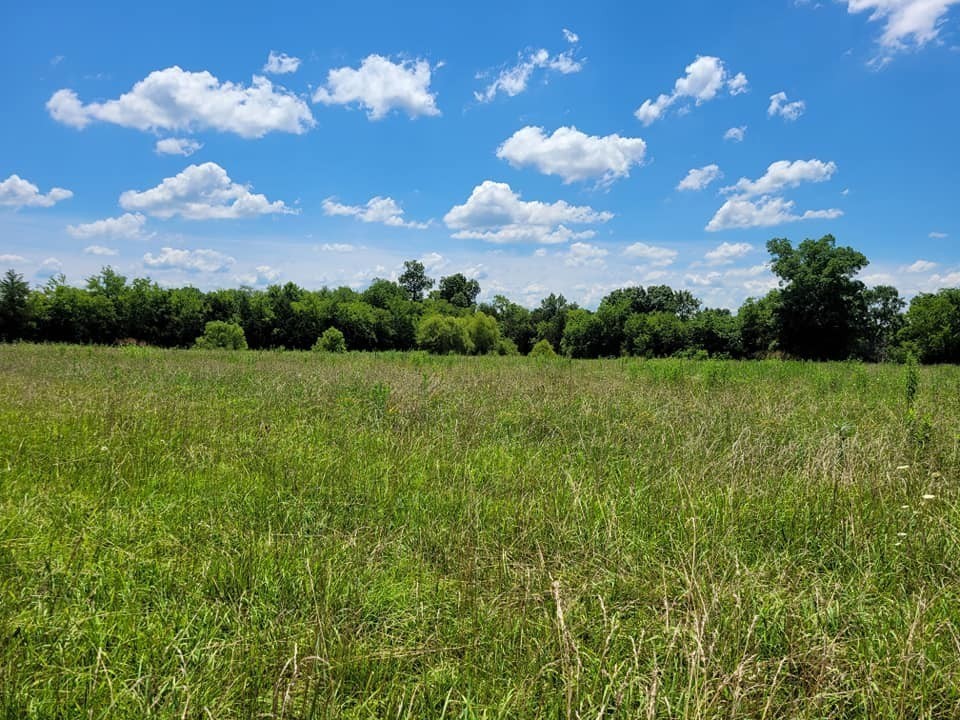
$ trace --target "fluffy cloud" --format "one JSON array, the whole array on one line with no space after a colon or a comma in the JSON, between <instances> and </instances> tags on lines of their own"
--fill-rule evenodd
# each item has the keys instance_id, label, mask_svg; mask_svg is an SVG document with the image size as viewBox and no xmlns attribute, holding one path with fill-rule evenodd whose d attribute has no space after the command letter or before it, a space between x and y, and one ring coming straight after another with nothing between
<instances>
[{"instance_id":1,"label":"fluffy cloud","mask_svg":"<svg viewBox=\"0 0 960 720\"><path fill-rule=\"evenodd\" d=\"M587 243L577 242L571 245L564 261L567 266L574 267L590 266L597 267L601 267L605 264L603 258L609 254L607 250L601 248Z\"/></svg>"},{"instance_id":2,"label":"fluffy cloud","mask_svg":"<svg viewBox=\"0 0 960 720\"><path fill-rule=\"evenodd\" d=\"M605 136L593 136L585 134L574 127L561 127L548 136L541 127L527 126L517 131L496 149L497 158L506 160L515 167L534 167L543 174L560 176L565 183L595 179L602 184L608 184L620 178L628 177L630 168L641 163L646 151L646 144L641 138L625 138L616 134Z\"/></svg>"},{"instance_id":3,"label":"fluffy cloud","mask_svg":"<svg viewBox=\"0 0 960 720\"><path fill-rule=\"evenodd\" d=\"M929 233L929 238L934 239L945 239L950 236L946 233L934 231Z\"/></svg>"},{"instance_id":4,"label":"fluffy cloud","mask_svg":"<svg viewBox=\"0 0 960 720\"><path fill-rule=\"evenodd\" d=\"M673 263L678 255L677 251L667 248L650 245L640 242L631 245L624 249L624 255L641 261L648 265L656 267L665 267Z\"/></svg>"},{"instance_id":5,"label":"fluffy cloud","mask_svg":"<svg viewBox=\"0 0 960 720\"><path fill-rule=\"evenodd\" d=\"M201 149L203 145L195 140L182 138L166 138L157 141L155 148L156 154L177 155L188 157Z\"/></svg>"},{"instance_id":6,"label":"fluffy cloud","mask_svg":"<svg viewBox=\"0 0 960 720\"><path fill-rule=\"evenodd\" d=\"M35 275L40 278L49 278L59 274L62 272L62 262L57 258L51 257L42 261L38 270Z\"/></svg>"},{"instance_id":7,"label":"fluffy cloud","mask_svg":"<svg viewBox=\"0 0 960 720\"><path fill-rule=\"evenodd\" d=\"M743 142L747 128L746 124L745 126L733 127L727 130L724 135L724 140L738 143Z\"/></svg>"},{"instance_id":8,"label":"fluffy cloud","mask_svg":"<svg viewBox=\"0 0 960 720\"><path fill-rule=\"evenodd\" d=\"M393 110L405 111L410 117L440 115L435 96L430 91L432 69L429 62L422 59L394 62L383 56L372 54L365 58L358 69L345 67L329 70L326 86L318 88L312 97L315 103L347 105L356 103L367 110L368 117L372 120L382 119Z\"/></svg>"},{"instance_id":9,"label":"fluffy cloud","mask_svg":"<svg viewBox=\"0 0 960 720\"><path fill-rule=\"evenodd\" d=\"M83 249L84 254L99 256L116 256L119 252L114 249L98 245L91 245Z\"/></svg>"},{"instance_id":10,"label":"fluffy cloud","mask_svg":"<svg viewBox=\"0 0 960 720\"><path fill-rule=\"evenodd\" d=\"M716 231L728 229L763 227L769 227L797 221L815 219L834 219L843 215L841 210L835 209L808 211L801 214L794 212L795 203L780 197L764 196L756 201L744 196L736 196L726 201L706 226L707 231Z\"/></svg>"},{"instance_id":11,"label":"fluffy cloud","mask_svg":"<svg viewBox=\"0 0 960 720\"><path fill-rule=\"evenodd\" d=\"M69 190L55 187L45 194L40 193L38 186L14 174L0 182L0 206L17 208L28 207L50 207L62 200L71 198L74 194Z\"/></svg>"},{"instance_id":12,"label":"fluffy cloud","mask_svg":"<svg viewBox=\"0 0 960 720\"><path fill-rule=\"evenodd\" d=\"M680 191L699 191L704 189L723 175L718 165L713 164L700 168L691 169L683 180L678 185L676 189Z\"/></svg>"},{"instance_id":13,"label":"fluffy cloud","mask_svg":"<svg viewBox=\"0 0 960 720\"><path fill-rule=\"evenodd\" d=\"M268 59L262 70L264 73L275 74L284 74L293 73L297 71L301 63L301 59L282 53L278 53L271 50L268 56Z\"/></svg>"},{"instance_id":14,"label":"fluffy cloud","mask_svg":"<svg viewBox=\"0 0 960 720\"><path fill-rule=\"evenodd\" d=\"M567 28L563 28L562 31L563 34L568 43L574 44L579 42L579 36L575 33Z\"/></svg>"},{"instance_id":15,"label":"fluffy cloud","mask_svg":"<svg viewBox=\"0 0 960 720\"><path fill-rule=\"evenodd\" d=\"M122 192L119 203L124 210L139 212L164 219L178 216L192 220L221 219L232 219L276 213L289 214L294 212L281 201L270 202L264 195L251 193L249 186L232 182L225 170L215 163L208 162L201 165L191 165L176 176L164 179L158 186L141 192L131 190Z\"/></svg>"},{"instance_id":16,"label":"fluffy cloud","mask_svg":"<svg viewBox=\"0 0 960 720\"><path fill-rule=\"evenodd\" d=\"M647 99L635 112L635 116L645 125L649 125L660 118L666 111L677 102L686 99L692 99L697 106L714 99L725 87L731 95L738 95L747 91L748 81L743 72L731 77L721 59L709 56L698 56L695 61L686 67L684 76L676 80L672 94L660 94L655 100Z\"/></svg>"},{"instance_id":17,"label":"fluffy cloud","mask_svg":"<svg viewBox=\"0 0 960 720\"><path fill-rule=\"evenodd\" d=\"M325 252L349 253L354 251L357 249L354 245L343 243L325 243L318 247L320 251Z\"/></svg>"},{"instance_id":18,"label":"fluffy cloud","mask_svg":"<svg viewBox=\"0 0 960 720\"><path fill-rule=\"evenodd\" d=\"M222 272L227 270L236 262L233 258L216 251L207 249L190 250L165 247L156 256L151 253L145 254L143 258L144 265L149 268L165 270L179 270L191 272Z\"/></svg>"},{"instance_id":19,"label":"fluffy cloud","mask_svg":"<svg viewBox=\"0 0 960 720\"><path fill-rule=\"evenodd\" d=\"M705 259L712 265L717 265L728 264L748 254L753 250L753 246L747 243L729 243L725 242L705 254Z\"/></svg>"},{"instance_id":20,"label":"fluffy cloud","mask_svg":"<svg viewBox=\"0 0 960 720\"><path fill-rule=\"evenodd\" d=\"M942 25L951 6L958 4L960 0L847 0L848 12L852 14L866 12L870 12L869 21L884 21L884 30L878 39L879 43L886 52L886 59L892 53L913 46L919 48L938 38L940 26Z\"/></svg>"},{"instance_id":21,"label":"fluffy cloud","mask_svg":"<svg viewBox=\"0 0 960 720\"><path fill-rule=\"evenodd\" d=\"M26 258L22 256L14 254L0 254L0 263L21 263L26 262Z\"/></svg>"},{"instance_id":22,"label":"fluffy cloud","mask_svg":"<svg viewBox=\"0 0 960 720\"><path fill-rule=\"evenodd\" d=\"M499 243L522 242L536 242L546 244L588 239L596 233L591 230L574 232L566 226L576 224L583 225L607 222L614 216L608 212L599 212L588 206L574 206L562 201L547 203L536 201L525 201L506 184L487 180L475 187L465 204L454 206L444 217L445 224L454 232L453 237L459 239L477 239Z\"/></svg>"},{"instance_id":23,"label":"fluffy cloud","mask_svg":"<svg viewBox=\"0 0 960 720\"><path fill-rule=\"evenodd\" d=\"M275 269L268 265L260 265L255 268L253 272L236 276L234 280L242 285L255 287L268 285L277 281L281 275L280 271Z\"/></svg>"},{"instance_id":24,"label":"fluffy cloud","mask_svg":"<svg viewBox=\"0 0 960 720\"><path fill-rule=\"evenodd\" d=\"M937 267L937 263L920 259L916 261L912 264L902 269L904 272L915 273L929 272Z\"/></svg>"},{"instance_id":25,"label":"fluffy cloud","mask_svg":"<svg viewBox=\"0 0 960 720\"><path fill-rule=\"evenodd\" d=\"M366 205L356 206L345 205L336 202L334 198L326 198L322 203L324 214L331 216L350 216L367 223L381 223L393 227L401 227L419 229L426 229L430 224L403 220L404 211L393 198L376 196L367 201Z\"/></svg>"},{"instance_id":26,"label":"fluffy cloud","mask_svg":"<svg viewBox=\"0 0 960 720\"><path fill-rule=\"evenodd\" d=\"M280 87L276 87L266 77L254 76L250 86L220 81L208 71L191 72L175 66L162 70L154 71L117 99L83 104L74 90L63 89L56 92L47 103L48 112L56 121L81 129L95 120L143 130L189 131L207 129L234 133L245 138L259 138L272 131L302 134L315 125L315 121L307 105L302 99Z\"/></svg>"},{"instance_id":27,"label":"fluffy cloud","mask_svg":"<svg viewBox=\"0 0 960 720\"><path fill-rule=\"evenodd\" d=\"M794 121L804 114L806 107L805 102L801 100L789 102L786 93L781 91L771 96L767 112L769 117L779 116L788 121Z\"/></svg>"},{"instance_id":28,"label":"fluffy cloud","mask_svg":"<svg viewBox=\"0 0 960 720\"><path fill-rule=\"evenodd\" d=\"M500 93L513 97L525 91L534 72L538 70L558 72L562 74L571 74L579 72L583 66L583 61L575 57L574 48L552 56L548 50L541 48L519 56L516 64L501 69L496 78L481 91L474 92L475 99L480 102L490 102ZM568 43L577 43L580 37L564 28L563 33ZM482 72L476 77L480 79L487 76Z\"/></svg>"},{"instance_id":29,"label":"fluffy cloud","mask_svg":"<svg viewBox=\"0 0 960 720\"><path fill-rule=\"evenodd\" d=\"M838 169L834 162L825 162L815 159L805 161L801 160L792 162L783 160L772 163L762 177L752 181L746 178L741 178L735 185L723 188L722 193L735 193L747 196L755 196L776 193L788 188L796 187L805 182L820 183L831 179Z\"/></svg>"},{"instance_id":30,"label":"fluffy cloud","mask_svg":"<svg viewBox=\"0 0 960 720\"><path fill-rule=\"evenodd\" d=\"M127 213L121 216L94 221L90 223L66 226L67 232L74 238L86 240L97 237L116 239L134 239L142 237L147 217L139 213Z\"/></svg>"}]
</instances>

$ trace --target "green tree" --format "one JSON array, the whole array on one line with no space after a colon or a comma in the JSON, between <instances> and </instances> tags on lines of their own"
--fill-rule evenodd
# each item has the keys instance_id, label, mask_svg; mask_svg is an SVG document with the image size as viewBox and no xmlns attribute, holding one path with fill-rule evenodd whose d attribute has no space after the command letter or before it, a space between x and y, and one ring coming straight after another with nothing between
<instances>
[{"instance_id":1,"label":"green tree","mask_svg":"<svg viewBox=\"0 0 960 720\"><path fill-rule=\"evenodd\" d=\"M565 328L567 315L572 310L577 309L577 305L568 303L564 296L551 293L541 301L540 305L531 314L531 320L536 330L536 340L546 339L553 349L560 346Z\"/></svg>"},{"instance_id":2,"label":"green tree","mask_svg":"<svg viewBox=\"0 0 960 720\"><path fill-rule=\"evenodd\" d=\"M860 342L859 334L866 314L865 285L854 276L869 263L864 255L850 247L837 247L834 236L826 235L818 240L806 239L794 248L788 239L773 238L766 244L772 259L772 271L781 278L780 304L778 308L779 338L781 347L787 352L800 357L815 359L845 359L855 352Z\"/></svg>"},{"instance_id":3,"label":"green tree","mask_svg":"<svg viewBox=\"0 0 960 720\"><path fill-rule=\"evenodd\" d=\"M911 301L905 317L905 324L899 336L909 350L913 352L922 363L960 363L960 289L943 289L935 294L923 293L916 296Z\"/></svg>"},{"instance_id":4,"label":"green tree","mask_svg":"<svg viewBox=\"0 0 960 720\"><path fill-rule=\"evenodd\" d=\"M575 358L596 358L604 351L604 327L600 317L586 310L578 308L571 311L567 314L565 326L560 346L563 354Z\"/></svg>"},{"instance_id":5,"label":"green tree","mask_svg":"<svg viewBox=\"0 0 960 720\"><path fill-rule=\"evenodd\" d=\"M417 345L421 348L436 354L469 354L473 349L473 344L465 324L458 318L450 316L434 315L426 315L420 321L417 328Z\"/></svg>"},{"instance_id":6,"label":"green tree","mask_svg":"<svg viewBox=\"0 0 960 720\"><path fill-rule=\"evenodd\" d=\"M488 354L496 350L500 337L500 329L495 319L479 311L472 316L465 319L467 331L475 353L479 355Z\"/></svg>"},{"instance_id":7,"label":"green tree","mask_svg":"<svg viewBox=\"0 0 960 720\"><path fill-rule=\"evenodd\" d=\"M721 309L707 309L697 313L688 321L688 345L690 349L706 351L711 357L739 357L742 353L741 330L739 319L732 315L729 310Z\"/></svg>"},{"instance_id":8,"label":"green tree","mask_svg":"<svg viewBox=\"0 0 960 720\"><path fill-rule=\"evenodd\" d=\"M688 343L688 327L676 314L669 312L655 312L653 313L632 315L627 322L625 332L633 354L645 357L667 357L680 352L686 348Z\"/></svg>"},{"instance_id":9,"label":"green tree","mask_svg":"<svg viewBox=\"0 0 960 720\"><path fill-rule=\"evenodd\" d=\"M478 281L474 279L469 279L460 272L453 275L441 278L436 294L440 298L458 307L465 308L473 308L481 289Z\"/></svg>"},{"instance_id":10,"label":"green tree","mask_svg":"<svg viewBox=\"0 0 960 720\"><path fill-rule=\"evenodd\" d=\"M530 357L539 358L549 358L556 357L557 355L551 343L547 339L542 339L533 346L529 354Z\"/></svg>"},{"instance_id":11,"label":"green tree","mask_svg":"<svg viewBox=\"0 0 960 720\"><path fill-rule=\"evenodd\" d=\"M0 341L7 342L26 338L29 327L29 315L28 300L30 293L29 285L21 275L10 268L0 280Z\"/></svg>"},{"instance_id":12,"label":"green tree","mask_svg":"<svg viewBox=\"0 0 960 720\"><path fill-rule=\"evenodd\" d=\"M748 298L739 309L737 317L740 325L741 341L744 354L749 357L759 358L777 350L779 339L779 327L778 320L780 300L780 291L775 289L760 299Z\"/></svg>"},{"instance_id":13,"label":"green tree","mask_svg":"<svg viewBox=\"0 0 960 720\"><path fill-rule=\"evenodd\" d=\"M199 349L215 349L244 350L248 348L243 329L236 323L220 321L211 321L206 323L203 335L197 338L194 346Z\"/></svg>"},{"instance_id":14,"label":"green tree","mask_svg":"<svg viewBox=\"0 0 960 720\"><path fill-rule=\"evenodd\" d=\"M332 353L346 353L347 347L344 335L340 330L335 327L329 327L319 337L313 348L313 350Z\"/></svg>"},{"instance_id":15,"label":"green tree","mask_svg":"<svg viewBox=\"0 0 960 720\"><path fill-rule=\"evenodd\" d=\"M860 354L864 359L877 362L888 360L904 321L903 311L906 304L895 287L882 285L865 290L864 295L866 305L865 324L862 333L863 346Z\"/></svg>"},{"instance_id":16,"label":"green tree","mask_svg":"<svg viewBox=\"0 0 960 720\"><path fill-rule=\"evenodd\" d=\"M404 262L404 271L398 279L398 284L404 289L407 294L408 299L414 302L419 302L423 300L425 292L431 288L435 283L433 279L427 277L423 263L415 260L409 260Z\"/></svg>"}]
</instances>

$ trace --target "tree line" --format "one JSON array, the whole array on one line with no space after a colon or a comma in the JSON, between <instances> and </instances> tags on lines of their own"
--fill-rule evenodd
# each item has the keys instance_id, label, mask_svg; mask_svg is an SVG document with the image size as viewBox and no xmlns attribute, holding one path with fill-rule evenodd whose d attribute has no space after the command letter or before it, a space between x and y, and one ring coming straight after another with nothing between
<instances>
[{"instance_id":1,"label":"tree line","mask_svg":"<svg viewBox=\"0 0 960 720\"><path fill-rule=\"evenodd\" d=\"M20 274L10 269L0 280L0 340L102 344L134 343L168 347L235 347L372 351L423 349L434 353L491 354L559 353L576 359L614 356L752 358L776 356L823 360L899 361L911 354L926 363L960 363L960 288L916 295L908 305L893 286L868 287L856 276L869 262L863 254L827 236L794 244L779 237L766 244L780 286L762 297L749 299L736 311L707 308L689 292L663 285L614 289L593 312L552 293L531 311L501 295L479 304L480 283L459 273L433 280L419 261L407 261L397 281L376 278L363 292L344 287L311 291L292 283L272 285L262 290L246 287L203 292L193 287L165 288L147 278L127 279L108 266L87 280L84 287L68 286L62 274L33 289Z\"/></svg>"}]
</instances>

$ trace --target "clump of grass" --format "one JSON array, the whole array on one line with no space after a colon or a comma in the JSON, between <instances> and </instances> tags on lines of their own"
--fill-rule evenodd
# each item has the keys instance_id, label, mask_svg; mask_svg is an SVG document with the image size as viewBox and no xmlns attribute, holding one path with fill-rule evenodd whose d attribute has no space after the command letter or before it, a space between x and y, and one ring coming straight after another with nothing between
<instances>
[{"instance_id":1,"label":"clump of grass","mask_svg":"<svg viewBox=\"0 0 960 720\"><path fill-rule=\"evenodd\" d=\"M957 367L917 367L917 388L938 413L921 453L903 426L904 375L896 367L679 360L539 361L514 357L172 351L20 345L0 348L0 717L461 718L951 718L960 716L960 452L952 429L960 425Z\"/></svg>"}]
</instances>

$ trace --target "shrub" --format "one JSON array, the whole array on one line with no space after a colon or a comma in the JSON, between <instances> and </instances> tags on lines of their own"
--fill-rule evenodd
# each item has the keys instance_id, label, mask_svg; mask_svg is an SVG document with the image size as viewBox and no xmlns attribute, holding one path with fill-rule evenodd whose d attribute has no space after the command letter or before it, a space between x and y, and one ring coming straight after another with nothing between
<instances>
[{"instance_id":1,"label":"shrub","mask_svg":"<svg viewBox=\"0 0 960 720\"><path fill-rule=\"evenodd\" d=\"M204 334L196 340L195 347L199 349L223 349L238 350L247 349L247 344L242 327L235 323L219 321L206 322Z\"/></svg>"},{"instance_id":2,"label":"shrub","mask_svg":"<svg viewBox=\"0 0 960 720\"><path fill-rule=\"evenodd\" d=\"M337 327L328 327L320 336L314 345L313 350L317 351L335 353L346 353L347 347L344 334Z\"/></svg>"},{"instance_id":3,"label":"shrub","mask_svg":"<svg viewBox=\"0 0 960 720\"><path fill-rule=\"evenodd\" d=\"M517 346L515 342L509 338L502 337L498 339L495 349L496 354L502 356L515 356L520 354Z\"/></svg>"},{"instance_id":4,"label":"shrub","mask_svg":"<svg viewBox=\"0 0 960 720\"><path fill-rule=\"evenodd\" d=\"M529 354L530 357L544 358L551 357L557 357L553 347L549 341L545 339L542 339L534 345Z\"/></svg>"},{"instance_id":5,"label":"shrub","mask_svg":"<svg viewBox=\"0 0 960 720\"><path fill-rule=\"evenodd\" d=\"M419 347L435 354L469 354L473 349L473 343L464 322L459 318L434 314L423 317L417 327L416 339Z\"/></svg>"},{"instance_id":6,"label":"shrub","mask_svg":"<svg viewBox=\"0 0 960 720\"><path fill-rule=\"evenodd\" d=\"M494 318L479 311L467 320L467 328L473 347L473 351L479 355L488 354L495 351L500 337L499 326Z\"/></svg>"}]
</instances>

